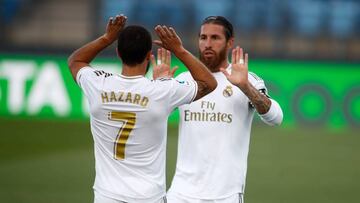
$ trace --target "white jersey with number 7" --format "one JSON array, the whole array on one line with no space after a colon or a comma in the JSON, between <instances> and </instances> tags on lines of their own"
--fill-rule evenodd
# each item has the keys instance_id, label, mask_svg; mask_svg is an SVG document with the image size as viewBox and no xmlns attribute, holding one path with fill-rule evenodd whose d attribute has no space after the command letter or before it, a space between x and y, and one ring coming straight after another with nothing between
<instances>
[{"instance_id":1,"label":"white jersey with number 7","mask_svg":"<svg viewBox=\"0 0 360 203\"><path fill-rule=\"evenodd\" d=\"M88 99L90 110L91 131L93 136L96 167L96 175L94 189L102 195L127 202L150 202L165 195L165 167L167 123L168 116L173 109L183 104L192 102L197 92L197 85L195 81L185 82L180 82L173 79L166 79L150 80L142 76L127 77L96 70L89 67L84 67L77 74L77 82Z\"/></svg>"}]
</instances>

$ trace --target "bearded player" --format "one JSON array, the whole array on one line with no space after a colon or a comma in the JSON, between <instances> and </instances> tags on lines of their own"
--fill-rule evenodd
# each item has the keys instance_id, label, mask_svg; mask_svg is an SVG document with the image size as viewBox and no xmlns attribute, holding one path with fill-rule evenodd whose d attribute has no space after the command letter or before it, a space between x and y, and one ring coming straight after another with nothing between
<instances>
[{"instance_id":1,"label":"bearded player","mask_svg":"<svg viewBox=\"0 0 360 203\"><path fill-rule=\"evenodd\" d=\"M175 174L167 196L170 203L242 203L245 185L251 126L255 111L267 125L280 125L283 117L282 111L278 103L269 97L264 81L253 73L248 72L248 54L244 54L243 49L239 47L232 49L234 41L233 27L229 21L222 16L210 16L203 21L199 35L199 43L200 59L212 73L218 84L217 88L211 93L193 103L179 106L180 114L178 154ZM187 72L178 75L177 80L192 80L191 75ZM232 48L231 63L226 59Z\"/></svg>"}]
</instances>

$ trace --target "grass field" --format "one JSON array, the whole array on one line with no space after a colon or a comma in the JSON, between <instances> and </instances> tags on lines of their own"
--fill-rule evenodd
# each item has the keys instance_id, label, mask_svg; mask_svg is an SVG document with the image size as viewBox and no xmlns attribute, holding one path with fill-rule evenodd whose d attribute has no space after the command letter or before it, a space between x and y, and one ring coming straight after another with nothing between
<instances>
[{"instance_id":1,"label":"grass field","mask_svg":"<svg viewBox=\"0 0 360 203\"><path fill-rule=\"evenodd\" d=\"M359 202L360 180L360 134L354 129L339 133L318 129L293 129L273 128L262 126L253 126L245 199L246 203L352 203ZM74 122L15 120L0 119L0 203L87 203L92 202L92 185L94 177L94 161L92 143L88 122ZM168 161L167 180L169 185L175 166L177 138L177 131L176 126L170 126L168 141Z\"/></svg>"}]
</instances>

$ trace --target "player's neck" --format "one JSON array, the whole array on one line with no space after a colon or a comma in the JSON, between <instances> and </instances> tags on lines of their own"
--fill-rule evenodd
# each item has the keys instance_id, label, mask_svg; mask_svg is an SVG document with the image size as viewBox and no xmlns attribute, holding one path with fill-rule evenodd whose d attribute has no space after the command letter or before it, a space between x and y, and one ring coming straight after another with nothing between
<instances>
[{"instance_id":1,"label":"player's neck","mask_svg":"<svg viewBox=\"0 0 360 203\"><path fill-rule=\"evenodd\" d=\"M223 60L214 70L209 70L213 73L220 72L220 68L225 68L226 69L229 65L228 61L227 60Z\"/></svg>"},{"instance_id":2,"label":"player's neck","mask_svg":"<svg viewBox=\"0 0 360 203\"><path fill-rule=\"evenodd\" d=\"M138 75L144 76L146 73L146 65L142 64L138 64L133 66L128 66L130 65L123 64L122 70L121 74L124 76L140 76Z\"/></svg>"}]
</instances>

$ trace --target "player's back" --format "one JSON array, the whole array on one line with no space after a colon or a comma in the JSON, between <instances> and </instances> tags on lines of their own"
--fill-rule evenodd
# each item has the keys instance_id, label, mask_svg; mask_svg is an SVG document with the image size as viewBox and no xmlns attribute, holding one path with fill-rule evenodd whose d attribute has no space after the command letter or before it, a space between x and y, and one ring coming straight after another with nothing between
<instances>
[{"instance_id":1,"label":"player's back","mask_svg":"<svg viewBox=\"0 0 360 203\"><path fill-rule=\"evenodd\" d=\"M147 199L152 197L156 198L165 194L165 167L167 119L172 109L182 104L191 102L196 93L195 84L182 84L172 79L150 80L142 76L127 77L120 75L114 75L88 68L83 68L78 75L78 82L89 101L92 134L94 139L97 176L95 180L94 189L111 197L128 201ZM119 196L114 194L124 194Z\"/></svg>"}]
</instances>

